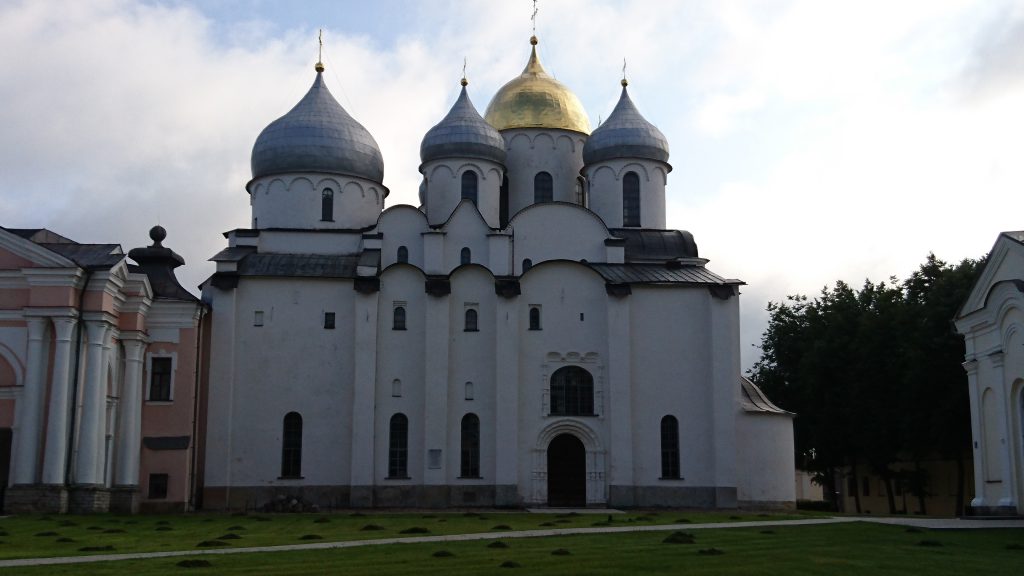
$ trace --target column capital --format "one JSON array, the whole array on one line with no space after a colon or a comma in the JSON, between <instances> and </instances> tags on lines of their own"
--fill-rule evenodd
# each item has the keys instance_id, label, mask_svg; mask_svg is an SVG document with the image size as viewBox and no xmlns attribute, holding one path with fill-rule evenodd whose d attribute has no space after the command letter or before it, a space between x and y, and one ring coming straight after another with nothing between
<instances>
[{"instance_id":1,"label":"column capital","mask_svg":"<svg viewBox=\"0 0 1024 576\"><path fill-rule=\"evenodd\" d=\"M30 341L38 341L42 340L45 333L45 330L49 323L49 318L37 316L26 316L25 319L28 330L28 336Z\"/></svg>"},{"instance_id":2,"label":"column capital","mask_svg":"<svg viewBox=\"0 0 1024 576\"><path fill-rule=\"evenodd\" d=\"M52 319L56 334L55 339L58 341L70 341L71 339L72 333L78 322L78 319L73 317L53 317Z\"/></svg>"},{"instance_id":3,"label":"column capital","mask_svg":"<svg viewBox=\"0 0 1024 576\"><path fill-rule=\"evenodd\" d=\"M976 374L978 370L978 362L975 358L970 358L961 364L963 368L967 374L972 376Z\"/></svg>"},{"instance_id":4,"label":"column capital","mask_svg":"<svg viewBox=\"0 0 1024 576\"><path fill-rule=\"evenodd\" d=\"M85 324L88 336L89 343L92 345L104 345L107 332L111 325L104 320L96 319L85 320Z\"/></svg>"},{"instance_id":5,"label":"column capital","mask_svg":"<svg viewBox=\"0 0 1024 576\"><path fill-rule=\"evenodd\" d=\"M142 362L147 343L147 341L141 338L126 338L122 337L121 342L124 348L125 354L125 360L129 362Z\"/></svg>"},{"instance_id":6,"label":"column capital","mask_svg":"<svg viewBox=\"0 0 1024 576\"><path fill-rule=\"evenodd\" d=\"M1004 360L1004 353L1002 350L998 350L989 354L988 353L988 358L993 367L999 368L1003 366Z\"/></svg>"}]
</instances>

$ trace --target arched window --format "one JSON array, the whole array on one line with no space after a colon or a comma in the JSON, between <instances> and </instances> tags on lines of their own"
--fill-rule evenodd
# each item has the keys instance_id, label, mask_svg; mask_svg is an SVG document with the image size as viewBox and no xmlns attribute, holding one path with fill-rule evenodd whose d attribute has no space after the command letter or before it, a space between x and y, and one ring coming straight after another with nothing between
<instances>
[{"instance_id":1,"label":"arched window","mask_svg":"<svg viewBox=\"0 0 1024 576\"><path fill-rule=\"evenodd\" d=\"M471 332L478 331L478 315L476 310L470 308L465 311L464 331Z\"/></svg>"},{"instance_id":2,"label":"arched window","mask_svg":"<svg viewBox=\"0 0 1024 576\"><path fill-rule=\"evenodd\" d=\"M388 478L408 478L408 419L403 413L395 413L390 420L389 433L389 448L388 471Z\"/></svg>"},{"instance_id":3,"label":"arched window","mask_svg":"<svg viewBox=\"0 0 1024 576\"><path fill-rule=\"evenodd\" d=\"M470 170L463 172L461 179L461 198L470 200L475 205L477 204L478 190L478 178L476 173Z\"/></svg>"},{"instance_id":4,"label":"arched window","mask_svg":"<svg viewBox=\"0 0 1024 576\"><path fill-rule=\"evenodd\" d=\"M550 414L555 415L586 416L594 414L593 378L589 372L577 366L566 366L556 371L551 377L550 396Z\"/></svg>"},{"instance_id":5,"label":"arched window","mask_svg":"<svg viewBox=\"0 0 1024 576\"><path fill-rule=\"evenodd\" d=\"M333 191L330 189L324 189L322 192L322 203L321 208L322 210L321 221L333 221Z\"/></svg>"},{"instance_id":6,"label":"arched window","mask_svg":"<svg viewBox=\"0 0 1024 576\"><path fill-rule=\"evenodd\" d=\"M535 203L548 202L553 201L553 183L552 176L546 172L539 172L535 177L534 183Z\"/></svg>"},{"instance_id":7,"label":"arched window","mask_svg":"<svg viewBox=\"0 0 1024 576\"><path fill-rule=\"evenodd\" d=\"M586 182L582 176L577 177L576 186L576 203L582 206L586 207L587 204L586 199Z\"/></svg>"},{"instance_id":8,"label":"arched window","mask_svg":"<svg viewBox=\"0 0 1024 576\"><path fill-rule=\"evenodd\" d=\"M408 263L408 250L406 246L400 246L397 250L396 258L398 263Z\"/></svg>"},{"instance_id":9,"label":"arched window","mask_svg":"<svg viewBox=\"0 0 1024 576\"><path fill-rule=\"evenodd\" d=\"M396 306L393 311L393 330L406 330L406 309L402 306Z\"/></svg>"},{"instance_id":10,"label":"arched window","mask_svg":"<svg viewBox=\"0 0 1024 576\"><path fill-rule=\"evenodd\" d=\"M680 464L679 445L678 422L674 416L669 415L662 417L661 424L661 477L666 479L671 478L680 479Z\"/></svg>"},{"instance_id":11,"label":"arched window","mask_svg":"<svg viewBox=\"0 0 1024 576\"><path fill-rule=\"evenodd\" d=\"M503 229L507 226L509 218L509 184L507 175L504 175L499 191L499 226Z\"/></svg>"},{"instance_id":12,"label":"arched window","mask_svg":"<svg viewBox=\"0 0 1024 576\"><path fill-rule=\"evenodd\" d=\"M471 250L467 247L462 247L460 254L460 264L469 264L471 261Z\"/></svg>"},{"instance_id":13,"label":"arched window","mask_svg":"<svg viewBox=\"0 0 1024 576\"><path fill-rule=\"evenodd\" d=\"M629 172L623 176L623 227L638 227L641 225L640 202L640 183L638 175L634 172Z\"/></svg>"},{"instance_id":14,"label":"arched window","mask_svg":"<svg viewBox=\"0 0 1024 576\"><path fill-rule=\"evenodd\" d=\"M394 379L392 383L392 397L402 397L402 384L400 379Z\"/></svg>"},{"instance_id":15,"label":"arched window","mask_svg":"<svg viewBox=\"0 0 1024 576\"><path fill-rule=\"evenodd\" d=\"M529 270L532 268L532 260L528 258L527 258L522 261L522 273L524 274Z\"/></svg>"},{"instance_id":16,"label":"arched window","mask_svg":"<svg viewBox=\"0 0 1024 576\"><path fill-rule=\"evenodd\" d=\"M529 311L529 330L541 330L541 324L540 307L531 307Z\"/></svg>"},{"instance_id":17,"label":"arched window","mask_svg":"<svg viewBox=\"0 0 1024 576\"><path fill-rule=\"evenodd\" d=\"M467 478L480 478L480 423L479 419L475 414L469 413L464 416L461 423L461 456L460 477Z\"/></svg>"},{"instance_id":18,"label":"arched window","mask_svg":"<svg viewBox=\"0 0 1024 576\"><path fill-rule=\"evenodd\" d=\"M281 478L301 478L302 427L302 418L297 412L290 412L284 416L283 424L281 470Z\"/></svg>"}]
</instances>

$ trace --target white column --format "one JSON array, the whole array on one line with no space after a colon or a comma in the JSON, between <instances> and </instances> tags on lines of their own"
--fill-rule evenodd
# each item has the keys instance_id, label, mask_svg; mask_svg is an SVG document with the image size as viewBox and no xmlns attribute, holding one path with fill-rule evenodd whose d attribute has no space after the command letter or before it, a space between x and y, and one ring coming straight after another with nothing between
<instances>
[{"instance_id":1,"label":"white column","mask_svg":"<svg viewBox=\"0 0 1024 576\"><path fill-rule=\"evenodd\" d=\"M49 320L43 317L27 317L28 337L28 346L26 362L26 374L21 402L17 403L16 448L16 458L12 475L12 484L34 484L38 477L38 463L43 403L45 391L46 358L44 352L44 336Z\"/></svg>"},{"instance_id":2,"label":"white column","mask_svg":"<svg viewBox=\"0 0 1024 576\"><path fill-rule=\"evenodd\" d=\"M143 372L143 364L145 344L141 339L123 337L122 342L125 353L124 374L120 405L121 412L120 425L118 429L118 439L115 480L116 486L139 486L139 473Z\"/></svg>"},{"instance_id":3,"label":"white column","mask_svg":"<svg viewBox=\"0 0 1024 576\"><path fill-rule=\"evenodd\" d=\"M448 345L450 340L449 319L449 297L428 295L425 301L425 375L424 382L425 386L423 420L424 448L427 452L423 459L423 485L444 485L446 478L444 464L447 459L442 451L439 468L432 468L428 451L438 449L443 450L448 446L447 437L448 426L447 419L447 407L449 372L449 352Z\"/></svg>"},{"instance_id":4,"label":"white column","mask_svg":"<svg viewBox=\"0 0 1024 576\"><path fill-rule=\"evenodd\" d=\"M635 443L633 438L632 415L632 380L631 365L630 296L621 297L607 296L608 332L608 356L605 387L608 392L607 410L611 432L609 454L612 465L609 471L609 486L624 487L628 488L635 485L633 456ZM623 505L633 505L631 501Z\"/></svg>"},{"instance_id":5,"label":"white column","mask_svg":"<svg viewBox=\"0 0 1024 576\"><path fill-rule=\"evenodd\" d=\"M1014 496L1016 489L1010 450L1010 432L1011 428L1009 424L1012 407L1010 405L1012 401L1004 379L1004 353L1000 351L989 355L993 373L992 381L996 384L992 388L998 399L997 406L1001 407L999 420L997 424L1001 445L999 449L1002 480L998 506L1003 507L1016 507L1016 502Z\"/></svg>"},{"instance_id":6,"label":"white column","mask_svg":"<svg viewBox=\"0 0 1024 576\"><path fill-rule=\"evenodd\" d=\"M99 320L85 321L88 335L85 381L82 393L82 407L79 428L79 436L75 472L75 484L100 484L103 478L98 476L98 460L102 460L103 447L100 441L105 411L105 384L103 376L105 338L109 325Z\"/></svg>"},{"instance_id":7,"label":"white column","mask_svg":"<svg viewBox=\"0 0 1024 576\"><path fill-rule=\"evenodd\" d=\"M981 419L981 413L982 407L977 382L978 364L977 360L971 359L961 364L967 373L973 443L973 464L975 495L970 504L971 507L986 507L984 470L982 460L984 452L984 434Z\"/></svg>"},{"instance_id":8,"label":"white column","mask_svg":"<svg viewBox=\"0 0 1024 576\"><path fill-rule=\"evenodd\" d=\"M354 299L353 329L355 344L353 384L350 484L353 490L359 492L352 495L352 505L369 506L373 504L372 493L356 489L370 487L375 484L374 443L377 340L379 293L363 294L356 292Z\"/></svg>"},{"instance_id":9,"label":"white column","mask_svg":"<svg viewBox=\"0 0 1024 576\"><path fill-rule=\"evenodd\" d=\"M518 464L520 459L518 428L520 345L520 312L517 305L518 297L510 298L498 297L496 305L496 317L494 323L496 328L495 395L495 483L500 486L513 486L520 485ZM522 496L527 496L525 483L520 488ZM513 505L517 502L496 502L497 505Z\"/></svg>"},{"instance_id":10,"label":"white column","mask_svg":"<svg viewBox=\"0 0 1024 576\"><path fill-rule=\"evenodd\" d=\"M42 483L57 485L64 484L68 442L70 394L72 343L72 336L78 319L69 317L53 318L56 345L54 356L45 448Z\"/></svg>"}]
</instances>

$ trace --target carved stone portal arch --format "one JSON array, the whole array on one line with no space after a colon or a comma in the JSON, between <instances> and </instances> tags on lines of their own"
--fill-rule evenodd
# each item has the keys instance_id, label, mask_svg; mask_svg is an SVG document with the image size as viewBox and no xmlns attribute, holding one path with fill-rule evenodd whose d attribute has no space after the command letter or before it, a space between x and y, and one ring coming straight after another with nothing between
<instances>
[{"instance_id":1,"label":"carved stone portal arch","mask_svg":"<svg viewBox=\"0 0 1024 576\"><path fill-rule=\"evenodd\" d=\"M606 451L596 430L586 421L580 419L567 417L553 421L539 431L533 451L529 499L532 504L544 506L548 504L548 483L549 479L548 460L548 451L551 445L559 436L566 435L572 436L582 442L585 452L586 506L603 506L607 503L606 464Z\"/></svg>"}]
</instances>

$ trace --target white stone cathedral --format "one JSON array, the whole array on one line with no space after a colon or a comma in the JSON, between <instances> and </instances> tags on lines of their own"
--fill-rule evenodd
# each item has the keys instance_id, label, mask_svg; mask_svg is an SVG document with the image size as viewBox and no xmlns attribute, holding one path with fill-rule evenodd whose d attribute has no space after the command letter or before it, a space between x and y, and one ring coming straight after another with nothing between
<instances>
[{"instance_id":1,"label":"white stone cathedral","mask_svg":"<svg viewBox=\"0 0 1024 576\"><path fill-rule=\"evenodd\" d=\"M319 63L312 88L292 110L263 129L252 151L251 228L227 232L228 247L214 257L218 270L201 288L209 311L205 449L202 503L207 509L260 507L283 497L325 507L396 506L687 506L729 508L744 504L790 506L795 502L792 415L777 408L740 374L738 281L708 271L689 232L666 229L666 182L671 169L665 136L638 113L623 82L620 101L604 123L592 131L578 97L544 71L534 39L525 70L499 89L481 118L464 88L448 114L424 136L421 147L421 206L397 205L384 210L383 159L374 138L329 94Z\"/></svg>"}]
</instances>

